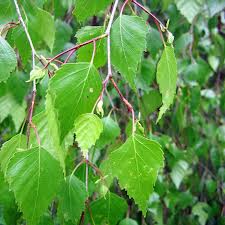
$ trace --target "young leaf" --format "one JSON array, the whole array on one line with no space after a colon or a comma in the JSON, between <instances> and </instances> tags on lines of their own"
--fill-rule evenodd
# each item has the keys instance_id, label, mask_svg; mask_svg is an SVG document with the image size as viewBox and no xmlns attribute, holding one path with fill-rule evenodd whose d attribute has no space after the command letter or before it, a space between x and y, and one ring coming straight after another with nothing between
<instances>
[{"instance_id":1,"label":"young leaf","mask_svg":"<svg viewBox=\"0 0 225 225\"><path fill-rule=\"evenodd\" d=\"M1 169L5 175L7 170L8 164L10 160L16 152L17 148L26 148L26 136L22 135L23 134L19 134L13 137L8 141L4 143L1 149L0 154L0 159Z\"/></svg>"},{"instance_id":2,"label":"young leaf","mask_svg":"<svg viewBox=\"0 0 225 225\"><path fill-rule=\"evenodd\" d=\"M5 81L9 78L10 74L15 68L17 64L17 62L16 55L14 51L11 47L6 40L1 37L0 38L0 82Z\"/></svg>"},{"instance_id":3,"label":"young leaf","mask_svg":"<svg viewBox=\"0 0 225 225\"><path fill-rule=\"evenodd\" d=\"M83 21L89 17L95 15L100 11L105 9L112 1L113 0L76 0L75 8L73 12L73 13L77 18L79 21Z\"/></svg>"},{"instance_id":4,"label":"young leaf","mask_svg":"<svg viewBox=\"0 0 225 225\"><path fill-rule=\"evenodd\" d=\"M6 174L6 177L9 183L10 187L13 191L16 199L23 214L26 220L28 225L33 225L38 224L38 221L45 211L56 193L63 178L61 168L59 164L47 151L42 148L37 147L28 150L18 151L9 162L8 167Z\"/></svg>"},{"instance_id":5,"label":"young leaf","mask_svg":"<svg viewBox=\"0 0 225 225\"><path fill-rule=\"evenodd\" d=\"M34 67L36 68L34 69L30 72L30 79L26 82L30 82L34 80L43 78L45 76L46 72L44 69L38 67Z\"/></svg>"},{"instance_id":6,"label":"young leaf","mask_svg":"<svg viewBox=\"0 0 225 225\"><path fill-rule=\"evenodd\" d=\"M90 113L86 113L88 114L83 114L76 118L75 123L75 129L74 129L76 136L76 140L84 155L87 153L88 149L94 145L99 137L103 130L103 126L102 122L100 118L94 114Z\"/></svg>"},{"instance_id":7,"label":"young leaf","mask_svg":"<svg viewBox=\"0 0 225 225\"><path fill-rule=\"evenodd\" d=\"M129 84L132 89L136 90L135 81L138 64L141 60L142 54L146 47L146 42L147 26L144 20L137 16L132 16L122 15L115 21L112 27L111 39L112 51L112 62L115 67L121 74Z\"/></svg>"},{"instance_id":8,"label":"young leaf","mask_svg":"<svg viewBox=\"0 0 225 225\"><path fill-rule=\"evenodd\" d=\"M92 215L90 215L88 209L87 212L87 217L85 223L85 224L89 224L91 221L91 224L105 224L116 225L120 219L121 220L124 216L124 215L127 210L127 206L126 201L122 198L113 193L108 192L106 196L97 200L92 202L90 205L90 212L92 212ZM86 221L88 217L89 221Z\"/></svg>"},{"instance_id":9,"label":"young leaf","mask_svg":"<svg viewBox=\"0 0 225 225\"><path fill-rule=\"evenodd\" d=\"M174 97L176 92L177 70L177 64L175 56L173 47L171 46L166 46L163 52L157 67L157 72L156 76L157 78L157 82L159 85L160 92L162 95L162 99L163 105L161 106L157 122L161 119L162 116L170 106L173 102Z\"/></svg>"},{"instance_id":10,"label":"young leaf","mask_svg":"<svg viewBox=\"0 0 225 225\"><path fill-rule=\"evenodd\" d=\"M52 106L55 112L56 120L59 125L60 139L63 140L64 138L73 127L74 122L77 117L82 114L91 112L100 94L102 87L100 76L98 72L92 64L86 63L77 63L75 64L67 64L62 66L56 73L54 77L50 80L48 92L48 98L50 98Z\"/></svg>"},{"instance_id":11,"label":"young leaf","mask_svg":"<svg viewBox=\"0 0 225 225\"><path fill-rule=\"evenodd\" d=\"M153 191L153 187L157 178L157 175L160 168L163 167L163 154L162 150L160 146L157 142L149 140L142 136L137 134L133 134L135 135L130 136L127 140L121 147L110 153L109 157L109 161L111 168L112 175L118 178L121 188L126 189L129 196L133 198L138 205L140 210L145 214L147 210L147 203L150 195Z\"/></svg>"},{"instance_id":12,"label":"young leaf","mask_svg":"<svg viewBox=\"0 0 225 225\"><path fill-rule=\"evenodd\" d=\"M88 26L81 28L76 34L76 36L79 44L80 43L87 41L103 34L104 32L104 27L100 26ZM94 64L97 68L105 65L106 61L106 39L102 39L96 42L96 51L94 60ZM81 48L77 51L78 59L78 61L83 62L90 62L92 57L93 51L93 44L89 44Z\"/></svg>"},{"instance_id":13,"label":"young leaf","mask_svg":"<svg viewBox=\"0 0 225 225\"><path fill-rule=\"evenodd\" d=\"M63 185L62 186L60 193L59 202L59 211L64 217L66 221L70 220L76 224L78 223L82 212L85 208L85 202L88 196L85 187L84 183L79 180L78 178L73 175L69 175L66 179Z\"/></svg>"}]
</instances>

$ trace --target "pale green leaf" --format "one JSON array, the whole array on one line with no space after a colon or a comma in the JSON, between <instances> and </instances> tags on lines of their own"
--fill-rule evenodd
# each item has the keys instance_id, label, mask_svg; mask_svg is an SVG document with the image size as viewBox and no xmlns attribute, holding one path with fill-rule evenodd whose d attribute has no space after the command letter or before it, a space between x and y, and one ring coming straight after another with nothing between
<instances>
[{"instance_id":1,"label":"pale green leaf","mask_svg":"<svg viewBox=\"0 0 225 225\"><path fill-rule=\"evenodd\" d=\"M160 92L162 96L162 100L163 104L160 109L159 115L157 121L158 122L161 118L162 116L167 110L173 102L174 97L176 92L177 72L177 64L174 52L174 50L172 46L165 46L164 50L161 57L157 67L157 75L156 73L157 78L157 82L159 85Z\"/></svg>"},{"instance_id":2,"label":"pale green leaf","mask_svg":"<svg viewBox=\"0 0 225 225\"><path fill-rule=\"evenodd\" d=\"M30 73L30 79L26 82L30 82L34 80L43 78L45 76L46 72L46 70L38 67L35 67Z\"/></svg>"},{"instance_id":3,"label":"pale green leaf","mask_svg":"<svg viewBox=\"0 0 225 225\"><path fill-rule=\"evenodd\" d=\"M188 168L188 164L187 162L183 160L178 160L180 161L176 162L172 169L171 174L170 173L171 178L175 185L178 190L183 179L187 173Z\"/></svg>"},{"instance_id":4,"label":"pale green leaf","mask_svg":"<svg viewBox=\"0 0 225 225\"><path fill-rule=\"evenodd\" d=\"M192 208L192 212L194 216L195 215L199 217L198 218L200 225L205 225L208 218L208 214L206 210L207 210L208 206L208 204L204 202L199 202Z\"/></svg>"},{"instance_id":5,"label":"pale green leaf","mask_svg":"<svg viewBox=\"0 0 225 225\"><path fill-rule=\"evenodd\" d=\"M88 196L85 187L84 183L79 180L78 178L73 175L69 175L66 179L63 185L62 186L60 193L59 202L59 211L64 217L66 221L70 220L76 224L78 223L82 212L85 208L85 202Z\"/></svg>"},{"instance_id":6,"label":"pale green leaf","mask_svg":"<svg viewBox=\"0 0 225 225\"><path fill-rule=\"evenodd\" d=\"M104 34L104 27L100 26L86 26L77 31L76 36L79 44L89 40L101 35ZM106 40L105 38L96 42L96 51L94 60L94 64L97 68L105 65L106 61ZM93 44L89 44L89 45L84 46L77 51L78 59L76 59L80 62L90 62L92 57L93 51Z\"/></svg>"},{"instance_id":7,"label":"pale green leaf","mask_svg":"<svg viewBox=\"0 0 225 225\"><path fill-rule=\"evenodd\" d=\"M97 200L92 202L90 205L90 211L92 212L92 216L90 216L89 212L87 209L87 214L88 218L86 218L85 223L86 224L90 224L106 225L104 224L112 225L116 225L120 219L121 220L123 218L127 210L127 205L126 201L122 198L113 193L108 192L105 197L103 197Z\"/></svg>"},{"instance_id":8,"label":"pale green leaf","mask_svg":"<svg viewBox=\"0 0 225 225\"><path fill-rule=\"evenodd\" d=\"M85 113L87 114L83 114L76 118L74 126L74 131L76 135L76 140L83 153L86 154L88 150L89 149L95 144L97 139L98 139L103 130L103 126L102 122L100 118L94 114L90 113Z\"/></svg>"},{"instance_id":9,"label":"pale green leaf","mask_svg":"<svg viewBox=\"0 0 225 225\"><path fill-rule=\"evenodd\" d=\"M95 15L100 11L105 9L112 1L113 0L76 0L75 7L73 13L79 21L83 21L91 16Z\"/></svg>"},{"instance_id":10,"label":"pale green leaf","mask_svg":"<svg viewBox=\"0 0 225 225\"><path fill-rule=\"evenodd\" d=\"M37 224L40 218L43 214L52 200L58 190L60 184L62 180L62 172L61 168L59 164L47 151L42 148L37 147L28 150L18 151L9 162L7 171L6 176L8 182L15 195L16 200L26 220L28 225L33 225Z\"/></svg>"},{"instance_id":11,"label":"pale green leaf","mask_svg":"<svg viewBox=\"0 0 225 225\"><path fill-rule=\"evenodd\" d=\"M137 16L132 16L122 15L117 18L112 27L111 39L112 59L112 63L114 66L121 74L127 82L128 82L132 89L136 90L135 81L138 64L141 60L142 54L146 47L146 42L147 26L145 21L141 18Z\"/></svg>"},{"instance_id":12,"label":"pale green leaf","mask_svg":"<svg viewBox=\"0 0 225 225\"><path fill-rule=\"evenodd\" d=\"M28 17L29 21L28 28L31 33L32 39L33 40L34 39L36 44L37 42L41 40L44 41L51 51L53 48L55 36L55 25L53 17L50 13L41 9L36 7L32 16Z\"/></svg>"},{"instance_id":13,"label":"pale green leaf","mask_svg":"<svg viewBox=\"0 0 225 225\"><path fill-rule=\"evenodd\" d=\"M124 220L120 221L119 225L138 225L138 223L134 220L129 218L125 218L127 219L122 219Z\"/></svg>"},{"instance_id":14,"label":"pale green leaf","mask_svg":"<svg viewBox=\"0 0 225 225\"><path fill-rule=\"evenodd\" d=\"M4 143L1 149L0 154L0 159L1 169L5 175L7 170L8 164L10 160L16 152L17 148L26 148L26 136L22 135L23 134L19 134L13 137L8 141Z\"/></svg>"},{"instance_id":15,"label":"pale green leaf","mask_svg":"<svg viewBox=\"0 0 225 225\"><path fill-rule=\"evenodd\" d=\"M59 126L59 135L62 141L64 138L73 127L75 119L82 114L91 112L100 94L102 87L100 76L98 72L92 64L86 63L78 63L74 64L67 64L62 66L56 73L54 77L50 80L48 92L48 98L51 99L51 104L52 106L48 109L54 110L55 118Z\"/></svg>"},{"instance_id":16,"label":"pale green leaf","mask_svg":"<svg viewBox=\"0 0 225 225\"><path fill-rule=\"evenodd\" d=\"M0 38L0 82L5 81L9 78L10 74L15 68L17 64L16 54L15 53L11 46L10 46L6 40L1 37Z\"/></svg>"},{"instance_id":17,"label":"pale green leaf","mask_svg":"<svg viewBox=\"0 0 225 225\"><path fill-rule=\"evenodd\" d=\"M26 103L25 99L22 103L23 104L19 104L15 98L11 93L7 92L4 94L6 95L0 96L0 124L6 117L11 116L15 126L16 131L18 131L21 125L24 120L26 113Z\"/></svg>"},{"instance_id":18,"label":"pale green leaf","mask_svg":"<svg viewBox=\"0 0 225 225\"><path fill-rule=\"evenodd\" d=\"M109 158L109 162L111 166L112 175L118 178L121 188L126 189L129 196L133 198L138 205L140 210L145 214L147 210L147 205L150 194L153 192L153 187L157 178L157 175L160 168L163 167L163 154L162 150L160 146L157 142L150 140L138 134L133 134L135 135L130 136L127 140L121 147L110 153Z\"/></svg>"},{"instance_id":19,"label":"pale green leaf","mask_svg":"<svg viewBox=\"0 0 225 225\"><path fill-rule=\"evenodd\" d=\"M187 19L189 23L192 23L196 15L197 15L201 12L202 8L202 4L201 0L187 0L189 1L183 0L175 0L176 5L179 10L183 16Z\"/></svg>"}]
</instances>

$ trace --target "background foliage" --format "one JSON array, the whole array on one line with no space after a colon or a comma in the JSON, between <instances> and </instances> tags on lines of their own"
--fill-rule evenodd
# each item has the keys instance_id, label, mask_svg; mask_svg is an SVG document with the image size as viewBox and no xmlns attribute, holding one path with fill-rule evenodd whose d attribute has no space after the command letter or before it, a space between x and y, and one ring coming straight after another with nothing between
<instances>
[{"instance_id":1,"label":"background foliage","mask_svg":"<svg viewBox=\"0 0 225 225\"><path fill-rule=\"evenodd\" d=\"M18 18L13 1L0 0L0 144L10 141L3 145L0 154L1 167L0 180L0 225L25 224L26 217L28 224L36 224L39 214L43 214L38 224L79 224L81 212L85 211L84 223L99 224L202 224L225 224L225 207L224 203L225 185L225 81L224 63L225 57L225 22L223 10L225 6L224 0L165 0L139 1L165 23L169 18L169 29L175 37L174 48L178 66L178 76L177 87L174 103L158 123L156 123L160 106L164 103L156 79L157 64L162 54L163 46L157 28L151 19L138 8L131 4L125 8L124 14L131 15L133 11L149 22L146 47L140 62L132 61L132 66L139 65L135 83L132 79L127 82L122 78L133 71L127 71L118 52L112 50L112 61L118 71L125 75L121 77L114 70L114 76L123 94L132 104L139 119L138 132L160 143L164 152L165 163L164 168L160 170L153 193L149 198L146 217L138 209L136 204L118 184L117 180L112 180L110 176L105 178L107 185L103 185L95 170L89 169L89 183L88 188L91 201L89 207L85 207L84 202L87 197L85 189L85 165L80 166L74 173L74 168L81 159L80 146L84 151L91 147L89 156L92 162L103 171L109 171L105 162L110 152L122 145L132 131L132 125L127 109L122 103L112 85L108 85L108 94L104 96L104 116L102 120L103 127L89 115L83 114L83 118L77 117L77 124L81 124L84 119L89 121L96 133L92 134L93 142L88 146L78 141L79 147L70 135L62 145L61 141L72 127L65 127L71 117L71 113L81 112L93 102L92 98L82 100L76 111L69 111L71 104L64 104L64 92L59 81L64 72L73 73L78 70L85 70L92 57L93 45L85 46L74 53L69 62L80 62L73 67L65 66L50 81L46 73L41 74L38 85L33 121L37 126L43 149L40 154L35 146L36 138L33 130L29 138L34 147L28 151L21 151L6 165L6 160L14 154L19 143L20 148L26 148L26 137L20 131L27 114L32 99L32 86L28 76L32 69L31 50L22 26L18 23ZM104 33L106 9L113 2L109 0L93 1L38 0L32 1L19 1L30 34L36 50L47 59L52 57L60 52ZM91 79L99 79L98 72L104 80L106 72L106 40L102 39L97 44L94 62L95 68L100 68L99 73L93 66L90 78L87 82L87 90L101 90L100 86L90 87ZM60 119L59 123L62 129L61 138L58 142L54 139L58 134L51 105L60 105L59 112L67 114L66 120ZM67 90L68 95L76 97L73 87L83 75L82 72L75 75L72 83L68 83ZM76 138L82 141L86 137L83 130L75 126ZM126 161L111 168L124 179L124 174L120 174L120 166L126 167ZM134 28L129 17L123 16L123 22L130 26L128 31L132 33ZM36 199L34 195L35 190L48 193L46 198ZM43 174L40 187L32 179L37 173ZM59 169L59 162L67 175L64 180ZM120 156L115 153L109 156L120 162ZM51 157L55 149L59 150L55 157L58 161ZM163 67L159 70L163 74L169 72ZM106 193L106 186L111 183L110 192ZM139 134L135 134L135 141L142 139ZM57 69L52 64L50 68L51 73ZM62 90L55 99L55 90ZM62 186L53 180L62 180ZM60 60L64 61L68 55L63 55ZM8 155L4 155L4 149L9 150ZM137 37L137 45L143 36ZM140 46L133 50L138 54ZM45 98L49 107L45 109ZM25 158L24 165L18 164ZM3 58L6 51L9 58ZM39 61L38 68L44 68ZM128 138L126 145L131 148ZM145 24L140 24L140 31ZM7 175L7 183L3 177ZM9 189L8 183L15 194ZM113 26L117 27L117 20ZM129 45L125 48L129 52ZM76 176L69 176L72 172ZM172 89L170 96L174 94Z\"/></svg>"}]
</instances>

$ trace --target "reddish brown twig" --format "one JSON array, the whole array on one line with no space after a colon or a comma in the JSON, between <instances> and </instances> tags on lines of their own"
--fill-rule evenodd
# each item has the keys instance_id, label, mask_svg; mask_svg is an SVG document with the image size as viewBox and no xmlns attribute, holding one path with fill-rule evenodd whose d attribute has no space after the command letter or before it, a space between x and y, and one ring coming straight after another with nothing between
<instances>
[{"instance_id":1,"label":"reddish brown twig","mask_svg":"<svg viewBox=\"0 0 225 225\"><path fill-rule=\"evenodd\" d=\"M74 52L80 48L84 46L97 41L106 37L107 35L108 34L103 34L97 37L82 43L75 46L62 52L58 54L48 61L48 62L45 66L44 68L47 68L51 62L55 61L56 59L69 52L74 51Z\"/></svg>"},{"instance_id":2,"label":"reddish brown twig","mask_svg":"<svg viewBox=\"0 0 225 225\"><path fill-rule=\"evenodd\" d=\"M123 95L116 83L112 77L110 77L110 81L111 81L113 85L120 97L120 98L126 106L129 113L130 111L132 114L132 118L133 134L135 131L135 115L133 107Z\"/></svg>"},{"instance_id":3,"label":"reddish brown twig","mask_svg":"<svg viewBox=\"0 0 225 225\"><path fill-rule=\"evenodd\" d=\"M167 27L152 13L145 8L145 7L135 0L131 0L133 3L139 7L151 17L153 18L153 20L157 27L160 34L161 39L165 47L165 43L161 28L165 30L166 31L167 31Z\"/></svg>"}]
</instances>

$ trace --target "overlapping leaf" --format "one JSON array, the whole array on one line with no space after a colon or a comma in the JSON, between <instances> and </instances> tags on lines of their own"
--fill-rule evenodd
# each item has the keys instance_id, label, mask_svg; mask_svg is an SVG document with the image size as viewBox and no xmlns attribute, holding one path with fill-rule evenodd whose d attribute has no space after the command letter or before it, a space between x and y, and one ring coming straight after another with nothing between
<instances>
[{"instance_id":1,"label":"overlapping leaf","mask_svg":"<svg viewBox=\"0 0 225 225\"><path fill-rule=\"evenodd\" d=\"M141 60L142 54L146 47L146 42L147 26L145 22L142 18L136 16L132 16L122 15L117 18L112 27L111 39L112 51L112 62L115 67L121 74L129 84L132 89L136 89L135 85L135 81L138 64Z\"/></svg>"},{"instance_id":2,"label":"overlapping leaf","mask_svg":"<svg viewBox=\"0 0 225 225\"><path fill-rule=\"evenodd\" d=\"M57 71L55 75L51 80L49 85L48 94L48 101L47 105L48 111L53 110L59 129L59 135L62 142L64 138L73 127L75 119L82 114L91 112L100 94L102 87L100 76L98 72L92 64L88 63L77 63L75 64L67 64L63 66Z\"/></svg>"},{"instance_id":3,"label":"overlapping leaf","mask_svg":"<svg viewBox=\"0 0 225 225\"><path fill-rule=\"evenodd\" d=\"M191 23L192 23L194 18L202 9L202 1L200 0L191 0L187 1L183 0L176 0L175 2L178 9L180 10L181 14L183 14L190 24Z\"/></svg>"},{"instance_id":4,"label":"overlapping leaf","mask_svg":"<svg viewBox=\"0 0 225 225\"><path fill-rule=\"evenodd\" d=\"M101 35L104 33L104 27L100 26L88 26L81 28L76 34L77 40L78 38L78 43L82 43L89 40ZM105 65L106 61L106 40L104 39L102 39L96 42L96 51L94 60L94 64L97 68ZM92 57L93 51L93 44L89 44L89 45L84 46L77 51L78 59L78 61L83 62L90 62Z\"/></svg>"},{"instance_id":5,"label":"overlapping leaf","mask_svg":"<svg viewBox=\"0 0 225 225\"><path fill-rule=\"evenodd\" d=\"M89 148L93 146L99 137L103 130L103 125L101 120L99 117L92 113L87 113L79 116L75 121L75 129L74 129L76 136L76 140L84 155L85 154L86 154Z\"/></svg>"},{"instance_id":6,"label":"overlapping leaf","mask_svg":"<svg viewBox=\"0 0 225 225\"><path fill-rule=\"evenodd\" d=\"M23 135L21 134L19 134L13 137L8 141L4 143L1 149L0 154L0 160L1 170L2 170L5 175L7 170L8 164L10 160L16 152L17 148L26 148L26 137Z\"/></svg>"},{"instance_id":7,"label":"overlapping leaf","mask_svg":"<svg viewBox=\"0 0 225 225\"><path fill-rule=\"evenodd\" d=\"M17 64L16 54L15 53L11 46L10 46L6 40L1 37L0 38L0 82L5 81L9 78L10 74L15 68Z\"/></svg>"},{"instance_id":8,"label":"overlapping leaf","mask_svg":"<svg viewBox=\"0 0 225 225\"><path fill-rule=\"evenodd\" d=\"M61 189L60 194L59 208L59 212L63 215L66 221L70 220L75 223L77 224L79 221L82 212L85 208L85 202L88 196L85 187L84 183L79 180L78 178L73 175L67 177Z\"/></svg>"},{"instance_id":9,"label":"overlapping leaf","mask_svg":"<svg viewBox=\"0 0 225 225\"><path fill-rule=\"evenodd\" d=\"M105 9L112 1L113 0L76 0L75 9L73 13L79 21L83 21L89 17L95 15L100 11Z\"/></svg>"},{"instance_id":10,"label":"overlapping leaf","mask_svg":"<svg viewBox=\"0 0 225 225\"><path fill-rule=\"evenodd\" d=\"M127 205L125 200L122 198L113 193L108 192L105 197L103 197L95 201L93 201L90 205L90 211L92 215L89 214L89 211L87 211L87 216L89 216L85 218L85 224L90 224L88 223L95 224L104 224L115 225L119 222L118 221L122 219L127 209Z\"/></svg>"},{"instance_id":11,"label":"overlapping leaf","mask_svg":"<svg viewBox=\"0 0 225 225\"><path fill-rule=\"evenodd\" d=\"M110 162L112 175L118 178L120 186L126 189L129 196L133 198L138 205L140 210L144 213L146 213L149 196L153 191L153 187L155 183L159 169L163 166L163 153L160 146L157 142L149 140L142 136L137 134L134 134L128 138L126 142L119 148L111 153L110 152L108 164Z\"/></svg>"},{"instance_id":12,"label":"overlapping leaf","mask_svg":"<svg viewBox=\"0 0 225 225\"><path fill-rule=\"evenodd\" d=\"M163 105L161 106L157 122L161 119L162 116L170 106L173 102L174 97L176 92L177 70L177 64L175 56L173 47L171 46L166 46L163 52L157 67L157 72L156 76L157 78L157 82L159 85L160 92L162 95L162 99Z\"/></svg>"},{"instance_id":13,"label":"overlapping leaf","mask_svg":"<svg viewBox=\"0 0 225 225\"><path fill-rule=\"evenodd\" d=\"M42 148L37 147L28 150L18 151L9 162L7 171L6 176L8 182L15 195L16 200L26 220L28 225L33 225L38 224L39 218L44 213L57 191L62 180L62 172L61 168L59 164L47 151Z\"/></svg>"}]
</instances>

